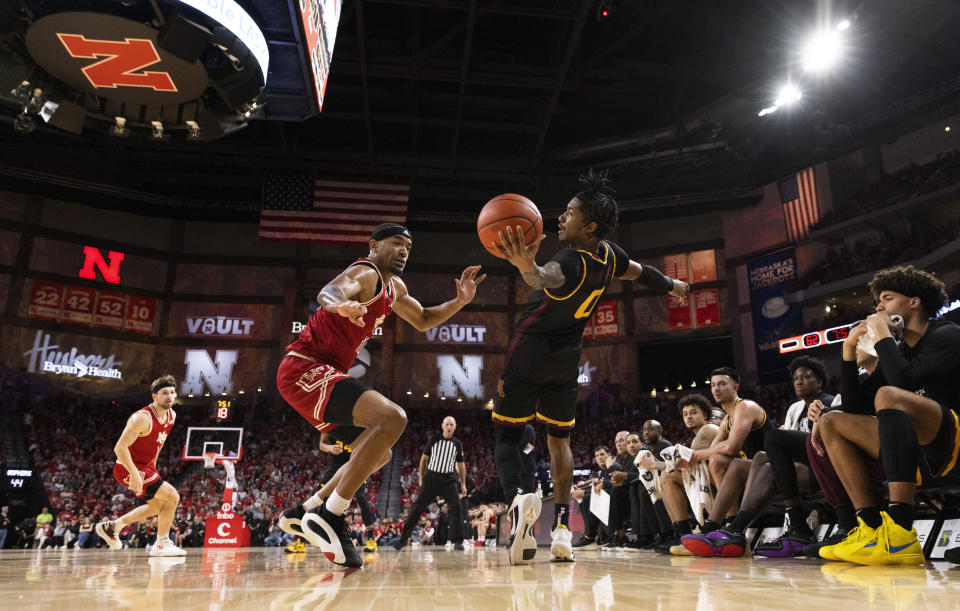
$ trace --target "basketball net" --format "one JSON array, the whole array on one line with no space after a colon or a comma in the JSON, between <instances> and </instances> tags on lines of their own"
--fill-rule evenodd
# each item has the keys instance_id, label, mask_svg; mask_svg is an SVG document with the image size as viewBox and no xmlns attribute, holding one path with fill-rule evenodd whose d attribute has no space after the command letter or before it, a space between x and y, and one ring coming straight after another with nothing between
<instances>
[{"instance_id":1,"label":"basketball net","mask_svg":"<svg viewBox=\"0 0 960 611\"><path fill-rule=\"evenodd\" d=\"M215 452L203 452L203 460L205 469L210 469L215 467L218 454Z\"/></svg>"}]
</instances>

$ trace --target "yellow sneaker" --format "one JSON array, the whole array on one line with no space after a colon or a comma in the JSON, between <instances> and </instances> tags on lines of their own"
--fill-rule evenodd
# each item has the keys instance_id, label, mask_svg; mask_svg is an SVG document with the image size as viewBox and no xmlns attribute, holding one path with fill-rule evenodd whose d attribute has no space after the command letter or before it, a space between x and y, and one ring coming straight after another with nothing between
<instances>
[{"instance_id":1,"label":"yellow sneaker","mask_svg":"<svg viewBox=\"0 0 960 611\"><path fill-rule=\"evenodd\" d=\"M291 553L306 553L306 546L301 540L297 540L292 543L284 548L286 552Z\"/></svg>"},{"instance_id":2,"label":"yellow sneaker","mask_svg":"<svg viewBox=\"0 0 960 611\"><path fill-rule=\"evenodd\" d=\"M880 528L876 529L874 537L868 540L864 540L858 545L836 550L836 555L843 560L864 565L916 565L926 563L915 529L907 530L894 522L886 512L881 512L883 522Z\"/></svg>"},{"instance_id":3,"label":"yellow sneaker","mask_svg":"<svg viewBox=\"0 0 960 611\"><path fill-rule=\"evenodd\" d=\"M682 545L670 546L669 551L672 556L694 556L693 552L692 552Z\"/></svg>"},{"instance_id":4,"label":"yellow sneaker","mask_svg":"<svg viewBox=\"0 0 960 611\"><path fill-rule=\"evenodd\" d=\"M834 545L824 546L819 549L819 553L820 557L828 560L845 560L838 552L847 550L857 549L875 538L877 529L869 527L862 519L858 517L858 526L850 530L846 537L841 542Z\"/></svg>"},{"instance_id":5,"label":"yellow sneaker","mask_svg":"<svg viewBox=\"0 0 960 611\"><path fill-rule=\"evenodd\" d=\"M378 548L376 541L373 539L368 539L365 543L363 550L364 553L376 553Z\"/></svg>"}]
</instances>

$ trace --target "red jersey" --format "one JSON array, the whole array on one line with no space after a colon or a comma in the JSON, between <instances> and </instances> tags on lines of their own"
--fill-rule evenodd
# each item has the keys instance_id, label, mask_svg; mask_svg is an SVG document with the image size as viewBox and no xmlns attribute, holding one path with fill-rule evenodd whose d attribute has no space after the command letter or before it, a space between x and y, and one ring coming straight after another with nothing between
<instances>
[{"instance_id":1,"label":"red jersey","mask_svg":"<svg viewBox=\"0 0 960 611\"><path fill-rule=\"evenodd\" d=\"M384 282L379 270L370 259L360 258L346 269L358 265L368 265L377 271L379 292L369 301L362 303L368 310L363 317L364 326L360 327L347 318L321 307L314 313L300 334L298 339L287 346L286 350L332 366L345 374L353 364L357 355L384 320L391 312L396 295L392 277L389 282Z\"/></svg>"},{"instance_id":2,"label":"red jersey","mask_svg":"<svg viewBox=\"0 0 960 611\"><path fill-rule=\"evenodd\" d=\"M131 457L135 465L152 465L169 434L173 424L175 414L172 409L168 411L166 421L160 423L152 407L148 405L138 411L147 413L151 420L151 427L147 434L136 439L129 447Z\"/></svg>"}]
</instances>

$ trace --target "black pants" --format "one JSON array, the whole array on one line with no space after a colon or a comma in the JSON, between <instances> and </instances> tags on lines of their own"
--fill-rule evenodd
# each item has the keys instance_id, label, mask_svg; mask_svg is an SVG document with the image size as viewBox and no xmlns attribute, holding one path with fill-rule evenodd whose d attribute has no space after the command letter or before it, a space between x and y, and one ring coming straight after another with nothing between
<instances>
[{"instance_id":1,"label":"black pants","mask_svg":"<svg viewBox=\"0 0 960 611\"><path fill-rule=\"evenodd\" d=\"M639 537L654 537L658 534L666 535L674 531L662 500L653 503L647 491L639 481L630 485L631 517L634 533Z\"/></svg>"},{"instance_id":2,"label":"black pants","mask_svg":"<svg viewBox=\"0 0 960 611\"><path fill-rule=\"evenodd\" d=\"M364 526L373 526L377 523L373 510L369 504L366 495L366 485L362 484L353 497L360 511ZM321 485L325 485L349 459L349 455L345 452L339 455L335 455L331 460L320 478ZM347 458L340 458L345 455Z\"/></svg>"},{"instance_id":3,"label":"black pants","mask_svg":"<svg viewBox=\"0 0 960 611\"><path fill-rule=\"evenodd\" d=\"M461 505L459 495L460 489L459 482L456 476L451 474L441 474L433 471L427 470L423 478L423 485L417 498L403 526L400 537L401 541L408 541L413 530L420 518L432 501L438 497L442 497L448 506L450 525L449 540L456 542L463 540L462 527Z\"/></svg>"},{"instance_id":4,"label":"black pants","mask_svg":"<svg viewBox=\"0 0 960 611\"><path fill-rule=\"evenodd\" d=\"M609 535L609 531L595 514L590 511L590 505L592 494L592 488L586 492L586 493L579 506L584 522L584 536L588 538L597 539L603 540L607 539Z\"/></svg>"},{"instance_id":5,"label":"black pants","mask_svg":"<svg viewBox=\"0 0 960 611\"><path fill-rule=\"evenodd\" d=\"M630 493L630 485L622 485L620 486L613 486L610 491L610 502L609 527L611 531L616 531L624 528L624 523L628 518L632 520Z\"/></svg>"},{"instance_id":6,"label":"black pants","mask_svg":"<svg viewBox=\"0 0 960 611\"><path fill-rule=\"evenodd\" d=\"M795 462L810 465L806 449L806 440L810 433L804 431L773 429L765 433L764 448L771 466L778 492L786 499L795 499L800 497ZM815 478L811 477L811 485L815 485Z\"/></svg>"}]
</instances>

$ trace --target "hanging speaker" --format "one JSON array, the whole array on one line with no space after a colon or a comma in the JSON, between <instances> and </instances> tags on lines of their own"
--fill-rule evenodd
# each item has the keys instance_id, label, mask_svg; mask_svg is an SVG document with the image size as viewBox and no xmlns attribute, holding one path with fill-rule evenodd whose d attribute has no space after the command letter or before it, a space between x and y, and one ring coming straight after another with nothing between
<instances>
[{"instance_id":1,"label":"hanging speaker","mask_svg":"<svg viewBox=\"0 0 960 611\"><path fill-rule=\"evenodd\" d=\"M165 23L161 28L158 34L157 43L159 48L190 64L198 60L201 54L208 46L212 38L212 34L210 30L178 14Z\"/></svg>"}]
</instances>

